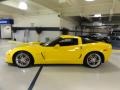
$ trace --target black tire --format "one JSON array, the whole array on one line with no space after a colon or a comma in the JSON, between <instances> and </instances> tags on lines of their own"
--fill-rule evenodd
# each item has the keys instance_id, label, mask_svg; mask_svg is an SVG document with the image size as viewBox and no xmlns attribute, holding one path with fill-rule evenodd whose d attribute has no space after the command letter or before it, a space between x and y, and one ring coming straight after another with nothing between
<instances>
[{"instance_id":1,"label":"black tire","mask_svg":"<svg viewBox=\"0 0 120 90\"><path fill-rule=\"evenodd\" d=\"M33 58L31 54L25 51L20 51L16 53L15 54L13 57L13 61L15 65L21 68L25 68L30 66L33 62Z\"/></svg>"},{"instance_id":2,"label":"black tire","mask_svg":"<svg viewBox=\"0 0 120 90\"><path fill-rule=\"evenodd\" d=\"M99 53L95 52L92 52L90 53L85 56L84 63L84 65L91 68L96 68L100 66L102 62L102 57Z\"/></svg>"}]
</instances>

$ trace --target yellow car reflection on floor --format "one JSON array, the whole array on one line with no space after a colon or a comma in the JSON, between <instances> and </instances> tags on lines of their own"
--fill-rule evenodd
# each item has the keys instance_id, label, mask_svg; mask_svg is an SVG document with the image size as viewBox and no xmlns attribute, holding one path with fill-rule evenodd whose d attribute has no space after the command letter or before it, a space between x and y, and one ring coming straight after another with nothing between
<instances>
[{"instance_id":1,"label":"yellow car reflection on floor","mask_svg":"<svg viewBox=\"0 0 120 90\"><path fill-rule=\"evenodd\" d=\"M43 44L37 43L32 43L21 45L13 49L9 50L6 54L6 62L8 63L12 63L18 66L19 67L27 67L34 64L83 64L86 66L93 68L100 66L103 63L108 61L111 54L112 48L111 44L105 42L95 41L88 38L79 37L75 36L65 35L61 35L63 36L58 37L55 39L51 41L47 42Z\"/></svg>"}]
</instances>

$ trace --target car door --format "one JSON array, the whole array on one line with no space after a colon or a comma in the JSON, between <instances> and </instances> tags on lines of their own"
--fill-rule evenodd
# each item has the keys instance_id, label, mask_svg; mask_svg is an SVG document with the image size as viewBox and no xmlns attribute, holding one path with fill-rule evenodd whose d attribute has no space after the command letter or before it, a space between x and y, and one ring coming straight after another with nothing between
<instances>
[{"instance_id":1,"label":"car door","mask_svg":"<svg viewBox=\"0 0 120 90\"><path fill-rule=\"evenodd\" d=\"M49 47L45 48L44 52L46 63L61 64L70 64L77 63L79 59L81 51L80 53L81 48L80 50L80 45L78 45L78 39L76 38L62 38L64 39L59 39L58 43L57 41L55 45L51 47L52 46L47 46Z\"/></svg>"}]
</instances>

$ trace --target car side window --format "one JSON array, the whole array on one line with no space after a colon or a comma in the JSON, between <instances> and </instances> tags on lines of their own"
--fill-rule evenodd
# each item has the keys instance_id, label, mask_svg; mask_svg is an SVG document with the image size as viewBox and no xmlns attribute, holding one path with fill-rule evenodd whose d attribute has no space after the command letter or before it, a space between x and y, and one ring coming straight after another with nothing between
<instances>
[{"instance_id":1,"label":"car side window","mask_svg":"<svg viewBox=\"0 0 120 90\"><path fill-rule=\"evenodd\" d=\"M58 39L54 40L47 45L48 46L56 46L54 45L58 44L58 42L62 39L60 38L56 38Z\"/></svg>"},{"instance_id":2,"label":"car side window","mask_svg":"<svg viewBox=\"0 0 120 90\"><path fill-rule=\"evenodd\" d=\"M96 41L86 37L82 37L82 42L83 44L92 43Z\"/></svg>"},{"instance_id":3,"label":"car side window","mask_svg":"<svg viewBox=\"0 0 120 90\"><path fill-rule=\"evenodd\" d=\"M69 46L74 45L78 45L78 39L74 38L68 38L60 40L58 44L61 46Z\"/></svg>"}]
</instances>

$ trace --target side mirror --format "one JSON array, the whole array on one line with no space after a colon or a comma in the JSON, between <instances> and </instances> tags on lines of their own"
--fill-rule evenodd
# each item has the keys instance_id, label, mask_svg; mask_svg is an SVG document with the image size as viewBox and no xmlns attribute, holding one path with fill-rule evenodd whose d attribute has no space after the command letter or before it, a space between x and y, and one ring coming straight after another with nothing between
<instances>
[{"instance_id":1,"label":"side mirror","mask_svg":"<svg viewBox=\"0 0 120 90\"><path fill-rule=\"evenodd\" d=\"M60 46L61 45L57 44L56 43L55 48L59 48Z\"/></svg>"}]
</instances>

